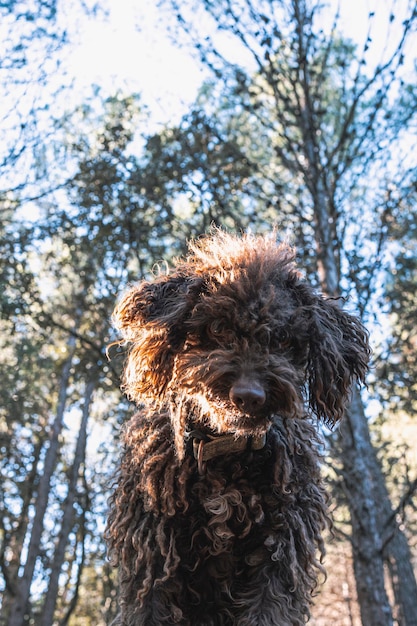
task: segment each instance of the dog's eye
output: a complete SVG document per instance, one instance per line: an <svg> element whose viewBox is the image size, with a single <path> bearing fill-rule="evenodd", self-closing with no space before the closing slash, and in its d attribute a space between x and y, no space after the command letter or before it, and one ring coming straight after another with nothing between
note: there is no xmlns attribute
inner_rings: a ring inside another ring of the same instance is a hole
<svg viewBox="0 0 417 626"><path fill-rule="evenodd" d="M224 331L225 329L225 325L223 320L214 320L209 326L208 331L209 329L209 334L214 335L212 336L217 336L221 335Z"/></svg>
<svg viewBox="0 0 417 626"><path fill-rule="evenodd" d="M270 344L271 340L271 334L269 329L265 327L262 327L256 334L258 342L263 345L267 346Z"/></svg>
<svg viewBox="0 0 417 626"><path fill-rule="evenodd" d="M279 349L281 350L285 350L290 348L292 344L292 338L284 331L282 331L275 336L275 340L274 342Z"/></svg>

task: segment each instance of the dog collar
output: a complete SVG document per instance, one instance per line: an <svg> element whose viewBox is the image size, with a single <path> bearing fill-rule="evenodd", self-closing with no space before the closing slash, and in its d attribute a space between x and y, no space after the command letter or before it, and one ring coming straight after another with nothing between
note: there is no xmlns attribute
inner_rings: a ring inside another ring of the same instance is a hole
<svg viewBox="0 0 417 626"><path fill-rule="evenodd" d="M247 449L252 450L260 450L266 445L266 434L251 436L247 437L241 436L237 437L233 435L228 435L210 436L205 433L195 430L187 433L187 438L192 439L194 457L198 462L199 473L203 472L203 463L219 456L242 452Z"/></svg>

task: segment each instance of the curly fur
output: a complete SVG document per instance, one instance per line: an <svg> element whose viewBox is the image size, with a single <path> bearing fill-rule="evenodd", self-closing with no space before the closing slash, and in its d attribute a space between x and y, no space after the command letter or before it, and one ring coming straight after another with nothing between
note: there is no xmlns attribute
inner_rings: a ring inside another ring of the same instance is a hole
<svg viewBox="0 0 417 626"><path fill-rule="evenodd" d="M339 308L338 303L316 293L295 267L294 250L285 244L277 245L272 237L244 236L240 238L219 231L190 245L190 256L177 262L173 272L133 286L116 307L113 321L130 347L123 379L123 388L131 399L146 406L124 427L124 447L106 532L111 559L120 570L120 614L115 623L120 626L151 626L180 624L184 626L299 626L308 620L311 600L320 572L324 574L322 533L328 522L325 490L321 482L315 416L331 426L341 419L353 380L363 381L369 357L368 335L359 320ZM228 433L245 443L239 451L218 454L203 463L193 453L193 439L215 441ZM252 436L267 435L262 449L251 448Z"/></svg>

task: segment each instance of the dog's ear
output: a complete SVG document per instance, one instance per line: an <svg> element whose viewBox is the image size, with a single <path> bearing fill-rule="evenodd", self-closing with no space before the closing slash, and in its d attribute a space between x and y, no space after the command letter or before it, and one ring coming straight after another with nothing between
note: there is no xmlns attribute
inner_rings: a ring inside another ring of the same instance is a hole
<svg viewBox="0 0 417 626"><path fill-rule="evenodd" d="M172 276L161 276L153 282L143 282L133 286L122 298L115 309L112 318L114 325L128 341L133 337L139 328L148 325L155 327L159 326L168 328L183 321L195 304L203 285L203 279L199 277L193 277L178 275Z"/></svg>
<svg viewBox="0 0 417 626"><path fill-rule="evenodd" d="M162 397L171 379L175 355L183 348L186 337L185 321L198 300L204 282L201 277L178 275L158 277L154 282L143 282L132 287L122 298L116 307L112 318L114 325L120 332L126 342L130 343L130 349L123 377L123 389L131 399L137 401L146 396L153 398Z"/></svg>
<svg viewBox="0 0 417 626"><path fill-rule="evenodd" d="M310 343L307 370L307 377L309 392L309 404L313 412L329 426L336 424L341 418L350 393L352 385L355 381L364 382L371 353L368 340L368 333L359 319L342 310L334 300L327 300L321 297L312 307L312 322L310 334Z"/></svg>

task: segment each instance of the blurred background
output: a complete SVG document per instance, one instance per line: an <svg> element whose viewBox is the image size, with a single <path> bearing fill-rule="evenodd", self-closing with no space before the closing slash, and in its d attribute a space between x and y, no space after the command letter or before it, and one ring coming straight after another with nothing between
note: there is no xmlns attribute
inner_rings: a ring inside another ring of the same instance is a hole
<svg viewBox="0 0 417 626"><path fill-rule="evenodd" d="M217 224L231 231L269 232L275 226L279 237L297 246L299 262L309 279L328 296L344 296L347 309L361 316L369 329L374 354L367 389L355 394L342 427L333 433L324 430L324 468L335 523L325 564L329 578L314 600L311 623L316 626L417 626L417 422L417 205L416 97L417 17L415 0L159 0L153 4L142 0L10 0L0 4L0 626L106 626L117 613L117 574L108 563L103 538L108 498L119 454L118 438L121 426L134 410L118 391L123 351L107 348L116 338L110 325L114 303L129 283L150 276L156 264L184 253L187 241ZM384 624L376 617L383 606Z"/></svg>

